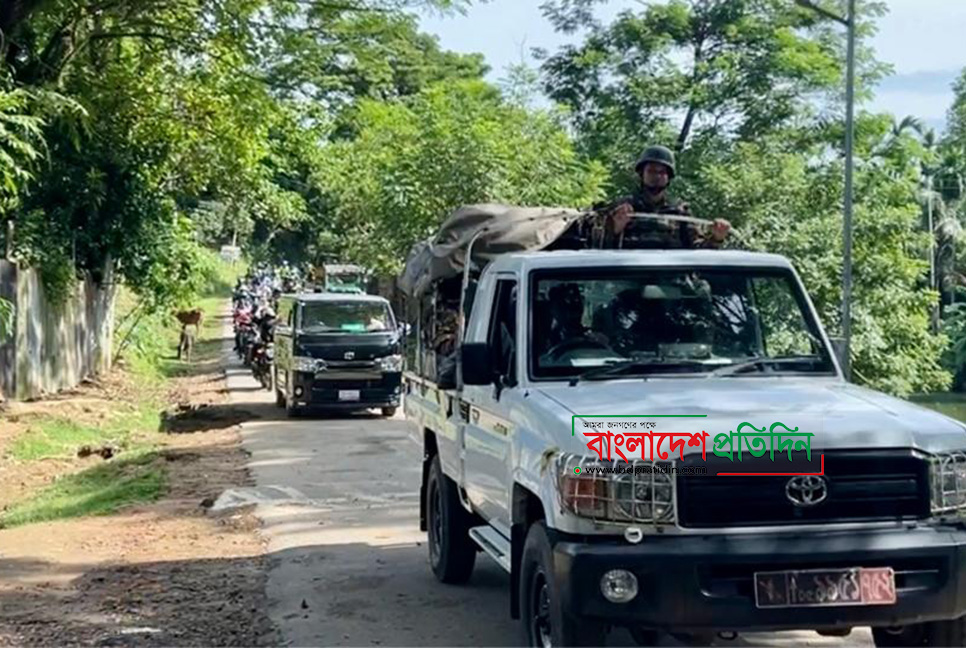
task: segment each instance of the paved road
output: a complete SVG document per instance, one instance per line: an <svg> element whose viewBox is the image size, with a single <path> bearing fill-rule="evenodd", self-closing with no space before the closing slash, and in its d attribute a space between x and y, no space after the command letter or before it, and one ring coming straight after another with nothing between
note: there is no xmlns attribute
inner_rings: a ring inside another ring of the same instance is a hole
<svg viewBox="0 0 966 648"><path fill-rule="evenodd" d="M227 373L233 404L260 417L243 425L243 437L256 483L253 493L262 501L255 511L263 521L271 555L269 581L270 615L280 628L287 643L298 646L519 646L519 625L508 617L508 576L481 553L471 581L467 586L447 586L436 582L428 566L425 534L418 530L419 448L408 439L401 413L389 421L374 415L337 418L286 419L268 392L260 389L245 369L233 368ZM869 632L859 629L846 639L825 638L811 632L751 635L717 644L735 646L839 646L872 645ZM636 645L622 629L608 636L609 646ZM680 645L668 638L663 645Z"/></svg>

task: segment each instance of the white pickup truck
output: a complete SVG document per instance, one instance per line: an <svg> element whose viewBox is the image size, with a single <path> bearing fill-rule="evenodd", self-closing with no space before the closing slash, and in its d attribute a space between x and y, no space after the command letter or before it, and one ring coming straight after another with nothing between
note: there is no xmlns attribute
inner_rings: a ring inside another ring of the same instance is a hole
<svg viewBox="0 0 966 648"><path fill-rule="evenodd" d="M428 531L430 567L442 583L468 582L478 551L489 555L510 574L510 614L521 621L527 646L602 645L609 627L626 626L639 643L651 645L662 631L697 643L745 631L807 629L841 637L855 627L871 626L876 646L966 645L966 427L953 419L845 381L830 342L796 271L784 256L740 251L676 250L553 250L539 237L522 244L541 251L500 251L484 258L475 280L417 262L413 271L460 282L465 290L455 385L444 387L423 369L424 347L405 377L404 410L423 452L421 528ZM717 435L731 431L738 421L792 421L807 414L815 427L815 451L823 454L820 474L777 474L720 476L682 468L711 463ZM707 450L694 444L659 458L627 458L632 470L611 471L618 463L594 449L581 427L582 416L702 416L701 428L710 434ZM424 329L435 298L424 280L419 298ZM432 345L432 331L422 331L421 346Z"/></svg>

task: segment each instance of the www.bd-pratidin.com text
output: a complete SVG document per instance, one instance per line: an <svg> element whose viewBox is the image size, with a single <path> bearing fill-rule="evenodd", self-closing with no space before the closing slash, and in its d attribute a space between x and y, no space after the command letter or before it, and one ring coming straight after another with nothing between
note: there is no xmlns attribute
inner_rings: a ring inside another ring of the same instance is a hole
<svg viewBox="0 0 966 648"><path fill-rule="evenodd" d="M575 474L597 475L612 474L632 474L636 475L658 473L668 474L701 475L707 474L707 466L678 466L666 464L646 464L632 465L620 463L614 466L598 466L574 467Z"/></svg>

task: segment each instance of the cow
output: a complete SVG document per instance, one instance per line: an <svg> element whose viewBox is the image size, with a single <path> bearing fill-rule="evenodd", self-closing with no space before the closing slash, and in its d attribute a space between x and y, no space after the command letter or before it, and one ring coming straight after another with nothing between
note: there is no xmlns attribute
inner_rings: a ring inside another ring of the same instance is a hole
<svg viewBox="0 0 966 648"><path fill-rule="evenodd" d="M200 338L200 333L203 320L203 311L199 308L188 311L179 311L175 316L182 325L178 348L178 359L180 360L184 356L186 360L190 363L194 337L194 334L189 333L188 326L195 326L195 332Z"/></svg>

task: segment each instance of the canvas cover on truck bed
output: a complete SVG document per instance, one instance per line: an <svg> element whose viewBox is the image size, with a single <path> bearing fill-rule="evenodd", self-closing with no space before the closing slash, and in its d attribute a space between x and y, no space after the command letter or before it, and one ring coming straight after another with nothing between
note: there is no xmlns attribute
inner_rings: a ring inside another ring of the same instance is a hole
<svg viewBox="0 0 966 648"><path fill-rule="evenodd" d="M555 207L522 207L497 204L466 205L453 212L441 226L436 235L415 245L408 256L404 271L398 280L398 287L410 297L418 299L437 281L459 276L464 268L467 248L472 240L478 236L472 250L474 265L482 266L501 254L544 249L559 239L573 222L586 214L578 210Z"/></svg>

